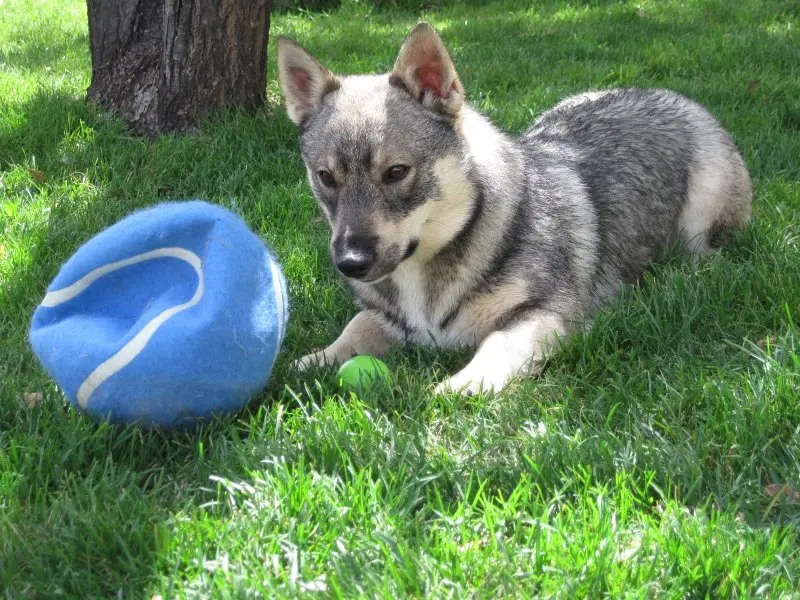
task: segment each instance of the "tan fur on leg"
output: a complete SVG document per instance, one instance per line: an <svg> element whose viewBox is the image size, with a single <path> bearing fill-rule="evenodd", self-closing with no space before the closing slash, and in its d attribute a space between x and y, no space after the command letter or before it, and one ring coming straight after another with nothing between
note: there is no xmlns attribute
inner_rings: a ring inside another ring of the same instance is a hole
<svg viewBox="0 0 800 600"><path fill-rule="evenodd" d="M532 374L539 370L548 353L554 346L558 338L567 332L562 319L552 313L538 312L532 314L527 318L504 330L494 331L484 339L470 363L462 370L437 386L436 391L440 393L456 391L466 394L472 394L502 390L512 377Z"/></svg>
<svg viewBox="0 0 800 600"><path fill-rule="evenodd" d="M337 339L325 349L307 355L294 362L294 368L301 372L306 370L312 365L337 365L358 354L382 355L388 350L391 341L388 335L379 324L374 314L370 311L361 311L348 324Z"/></svg>

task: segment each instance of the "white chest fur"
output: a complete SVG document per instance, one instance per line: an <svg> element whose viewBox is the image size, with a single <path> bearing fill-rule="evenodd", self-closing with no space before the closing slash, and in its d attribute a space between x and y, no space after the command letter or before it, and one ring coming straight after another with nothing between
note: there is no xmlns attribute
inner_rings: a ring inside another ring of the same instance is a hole
<svg viewBox="0 0 800 600"><path fill-rule="evenodd" d="M523 281L510 281L486 290L474 289L468 280L457 277L448 284L429 280L416 262L412 260L402 264L391 277L397 288L396 312L401 315L407 324L409 341L426 345L443 347L476 345L494 329L500 316L527 300ZM444 320L448 321L444 327L440 327ZM435 289L429 289L432 285L440 286Z"/></svg>
<svg viewBox="0 0 800 600"><path fill-rule="evenodd" d="M392 280L397 289L396 308L407 324L411 341L427 345L446 346L452 345L454 342L438 328L442 318L437 314L440 302L439 294L435 292L431 301L427 287L428 283L424 274L417 261L409 260L401 264L392 276Z"/></svg>

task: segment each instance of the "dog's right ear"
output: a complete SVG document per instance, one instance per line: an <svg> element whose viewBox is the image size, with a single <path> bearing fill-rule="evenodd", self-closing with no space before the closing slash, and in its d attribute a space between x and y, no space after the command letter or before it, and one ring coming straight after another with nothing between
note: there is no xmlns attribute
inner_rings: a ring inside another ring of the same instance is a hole
<svg viewBox="0 0 800 600"><path fill-rule="evenodd" d="M288 115L295 124L299 125L318 110L323 98L326 94L339 88L339 79L320 63L301 46L289 38L280 37L277 44L278 56L279 83L284 95Z"/></svg>

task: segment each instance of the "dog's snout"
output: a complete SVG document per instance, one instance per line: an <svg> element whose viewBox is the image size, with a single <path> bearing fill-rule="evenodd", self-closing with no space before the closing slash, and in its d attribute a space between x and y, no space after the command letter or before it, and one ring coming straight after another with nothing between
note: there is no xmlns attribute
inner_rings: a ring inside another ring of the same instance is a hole
<svg viewBox="0 0 800 600"><path fill-rule="evenodd" d="M347 277L357 279L363 278L369 271L374 263L374 260L367 255L363 254L349 253L337 261L336 265L340 272Z"/></svg>
<svg viewBox="0 0 800 600"><path fill-rule="evenodd" d="M375 263L376 257L376 241L372 237L355 235L344 238L338 238L333 245L335 265L342 274L349 278L362 279L367 275Z"/></svg>

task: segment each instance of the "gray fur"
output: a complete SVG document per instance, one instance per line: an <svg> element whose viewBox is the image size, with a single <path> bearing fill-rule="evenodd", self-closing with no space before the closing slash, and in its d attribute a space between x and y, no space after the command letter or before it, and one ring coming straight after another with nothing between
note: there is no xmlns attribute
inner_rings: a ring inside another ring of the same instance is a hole
<svg viewBox="0 0 800 600"><path fill-rule="evenodd" d="M680 239L694 252L707 253L720 235L742 226L750 216L751 192L747 170L731 139L707 111L687 98L666 90L612 90L572 96L541 116L527 133L515 138L500 131L462 101L463 89L438 37L427 25L419 25L408 38L392 74L338 78L323 70L315 76L328 79L327 89L312 102L281 79L288 102L310 107L295 118L301 127L300 143L311 185L332 228L332 253L335 260L360 245L370 246L376 258L361 281L350 281L366 319L396 339L439 346L470 345L503 338L498 347L518 354L517 342L532 335L536 346L525 359L525 373L536 369L544 354L546 333L560 336L585 319L623 284L637 281L652 260ZM522 366L493 380L479 354L455 380L473 391L483 386L501 388ZM380 339L371 345L345 334L330 348L306 359L340 361L365 347L384 347ZM286 72L294 62L306 60L299 46L282 40L279 63ZM397 183L386 184L386 169L395 164L410 166L409 176ZM433 89L419 68L434 59L443 65L435 72ZM328 169L336 178L336 188L326 187L317 174ZM489 334L522 331L498 338Z"/></svg>

